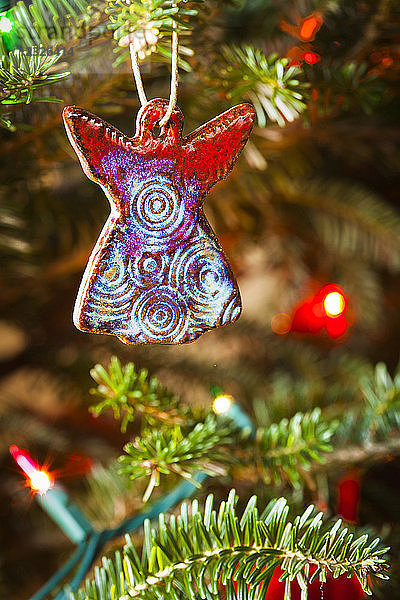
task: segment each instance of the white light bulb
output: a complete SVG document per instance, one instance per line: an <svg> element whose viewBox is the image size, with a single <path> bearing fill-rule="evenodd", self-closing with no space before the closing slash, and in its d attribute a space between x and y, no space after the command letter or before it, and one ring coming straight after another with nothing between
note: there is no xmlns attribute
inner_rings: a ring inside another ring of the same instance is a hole
<svg viewBox="0 0 400 600"><path fill-rule="evenodd" d="M8 33L10 32L12 28L12 24L11 20L4 16L0 17L0 32L4 33Z"/></svg>
<svg viewBox="0 0 400 600"><path fill-rule="evenodd" d="M328 316L334 317L340 315L344 311L345 303L343 295L337 292L331 292L327 294L324 300L324 309Z"/></svg>
<svg viewBox="0 0 400 600"><path fill-rule="evenodd" d="M222 414L226 413L229 409L232 403L232 398L229 396L225 395L221 395L216 397L213 403L213 409L216 414Z"/></svg>
<svg viewBox="0 0 400 600"><path fill-rule="evenodd" d="M46 493L50 489L51 485L51 481L49 475L44 471L35 470L30 476L30 485L33 490L37 490L41 493Z"/></svg>

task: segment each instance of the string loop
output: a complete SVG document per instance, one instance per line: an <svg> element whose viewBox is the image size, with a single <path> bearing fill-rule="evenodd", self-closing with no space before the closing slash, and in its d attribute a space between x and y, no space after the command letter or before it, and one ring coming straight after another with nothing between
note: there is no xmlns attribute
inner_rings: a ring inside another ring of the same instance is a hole
<svg viewBox="0 0 400 600"><path fill-rule="evenodd" d="M170 94L168 106L165 114L160 121L159 124L161 131L169 121L176 106L177 102L178 81L179 77L178 68L178 58L179 44L178 27L176 22L174 19L173 22L171 56L171 73ZM129 44L132 68L132 69L139 98L142 106L148 103L141 76L138 56L133 43Z"/></svg>
<svg viewBox="0 0 400 600"><path fill-rule="evenodd" d="M179 47L178 30L176 21L173 21L172 41L171 56L171 74L170 95L168 107L166 112L164 116L160 121L159 125L162 128L167 124L174 110L177 103L178 77L179 79L178 68L178 49Z"/></svg>
<svg viewBox="0 0 400 600"><path fill-rule="evenodd" d="M147 98L145 93L140 71L137 53L132 42L129 44L131 60L132 68L134 77L139 98L142 106L148 103Z"/></svg>

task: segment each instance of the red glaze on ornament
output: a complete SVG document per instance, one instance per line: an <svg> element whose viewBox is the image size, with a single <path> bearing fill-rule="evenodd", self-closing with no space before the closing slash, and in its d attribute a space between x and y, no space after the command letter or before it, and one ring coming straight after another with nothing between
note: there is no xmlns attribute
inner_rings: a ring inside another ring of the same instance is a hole
<svg viewBox="0 0 400 600"><path fill-rule="evenodd" d="M68 136L88 177L101 186L110 202L111 212L90 258L82 280L74 311L74 323L81 331L114 335L127 344L150 343L179 344L195 340L207 330L234 322L241 313L240 293L235 279L216 237L204 215L202 206L205 196L213 185L228 175L244 146L254 123L255 113L251 105L241 103L182 138L183 116L177 107L160 136L153 135L153 130L167 110L168 101L155 98L139 110L135 137L129 138L93 114L76 107L65 107L63 117Z"/></svg>

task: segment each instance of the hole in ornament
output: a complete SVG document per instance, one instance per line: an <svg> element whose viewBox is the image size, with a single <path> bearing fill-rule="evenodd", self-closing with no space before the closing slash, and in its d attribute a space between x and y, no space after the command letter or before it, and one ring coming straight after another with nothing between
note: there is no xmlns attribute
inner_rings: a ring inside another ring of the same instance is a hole
<svg viewBox="0 0 400 600"><path fill-rule="evenodd" d="M163 130L162 129L157 122L153 127L152 132L153 137L155 138L159 138L161 135Z"/></svg>

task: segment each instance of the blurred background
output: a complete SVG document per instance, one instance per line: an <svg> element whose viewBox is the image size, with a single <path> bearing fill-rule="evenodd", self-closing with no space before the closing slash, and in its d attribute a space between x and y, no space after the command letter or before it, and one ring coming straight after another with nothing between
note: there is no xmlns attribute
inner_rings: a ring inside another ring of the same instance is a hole
<svg viewBox="0 0 400 600"><path fill-rule="evenodd" d="M239 482L238 487L266 498L284 493L298 506L311 499L331 515L340 510L340 481L354 481L356 511L351 520L371 529L393 547L392 583L376 592L377 597L400 598L399 582L399 446L381 447L386 440L398 440L399 390L387 399L393 419L381 422L388 405L376 405L367 419L360 381L372 377L375 364L383 361L393 377L399 360L400 319L399 82L400 62L399 7L396 1L255 0L188 2L199 14L188 18L188 31L182 42L194 52L182 54L179 105L185 115L185 134L239 101L253 102L258 123L231 176L209 193L204 210L231 263L242 293L243 313L238 323L205 334L195 343L182 346L126 346L111 336L81 334L72 324L73 305L84 267L110 209L102 190L86 178L61 126L61 106L74 103L95 113L132 136L138 104L127 49L113 40L120 23L110 28L105 10L121 10L114 1L91 3L54 3L64 25L59 32L45 21L47 47L66 50L47 74L70 72L70 76L42 88L41 95L61 98L62 103L34 102L27 104L21 86L12 92L4 74L12 68L3 57L0 201L1 305L0 336L0 519L0 595L23 600L33 594L68 557L72 545L32 498L8 451L10 443L29 449L40 463L47 463L70 494L90 512L93 492L86 480L92 468L117 456L128 436L121 433L110 414L96 418L87 411L92 402L90 368L98 362L107 365L112 354L149 370L172 392L194 406L211 407L210 386L216 385L236 398L258 424L265 425L319 406L326 418L340 420L335 446L343 454L302 489L283 484L268 488L263 481ZM26 3L3 5L0 25L4 57L15 47L28 47L41 23ZM160 34L156 42L144 44L142 70L148 98L169 96L169 36ZM350 448L363 448L362 459L351 454ZM76 19L65 6L84 16ZM332 305L323 301L333 292ZM231 481L214 485L229 488ZM140 504L133 498L129 510Z"/></svg>

